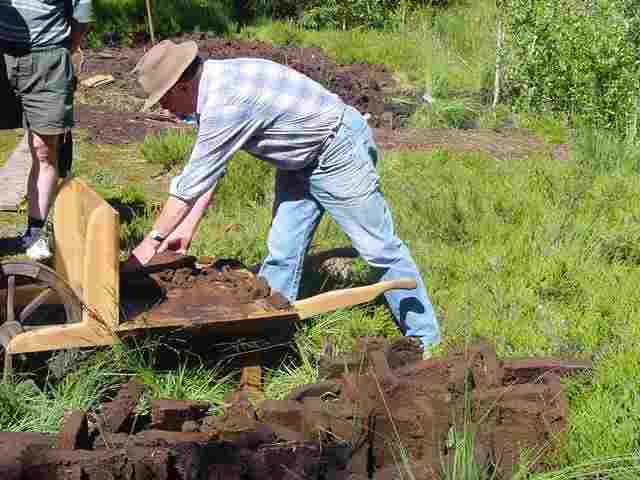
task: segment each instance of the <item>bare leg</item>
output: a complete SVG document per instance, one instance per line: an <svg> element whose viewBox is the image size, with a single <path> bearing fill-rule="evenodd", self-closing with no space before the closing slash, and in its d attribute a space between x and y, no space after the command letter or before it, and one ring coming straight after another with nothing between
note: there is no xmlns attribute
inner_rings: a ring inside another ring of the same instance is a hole
<svg viewBox="0 0 640 480"><path fill-rule="evenodd" d="M30 218L41 220L46 220L48 214L57 190L58 176L57 160L60 135L41 135L30 130L28 139L32 158L32 166L28 181L28 214Z"/></svg>

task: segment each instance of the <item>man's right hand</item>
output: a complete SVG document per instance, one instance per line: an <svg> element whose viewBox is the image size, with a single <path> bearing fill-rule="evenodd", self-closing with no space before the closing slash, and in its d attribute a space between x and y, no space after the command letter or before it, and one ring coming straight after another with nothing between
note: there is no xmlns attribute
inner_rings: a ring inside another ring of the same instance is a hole
<svg viewBox="0 0 640 480"><path fill-rule="evenodd" d="M186 254L192 240L193 232L189 232L179 231L181 229L177 229L165 239L158 249L158 254L168 250L177 253L182 254Z"/></svg>

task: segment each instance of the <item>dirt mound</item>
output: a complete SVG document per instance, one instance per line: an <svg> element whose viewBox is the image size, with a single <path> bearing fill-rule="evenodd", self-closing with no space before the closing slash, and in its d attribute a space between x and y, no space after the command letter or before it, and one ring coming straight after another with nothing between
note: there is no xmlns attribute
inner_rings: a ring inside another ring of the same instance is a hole
<svg viewBox="0 0 640 480"><path fill-rule="evenodd" d="M370 121L373 126L381 126L391 122L395 129L405 124L410 111L396 108L389 110L385 103L385 95L399 91L390 71L384 66L361 63L352 65L337 65L319 48L284 47L256 41L244 41L216 38L196 37L203 58L221 59L245 57L269 59L289 66L317 81L339 95L344 102L355 107L360 111L371 115ZM143 95L131 72L148 47L144 46L136 48L106 49L86 52L81 80L97 74L111 74L116 82L102 91L81 87L83 96L92 101L92 105L80 105L74 117L78 128L88 128L90 140L99 143L122 143L143 138L145 134L155 132L164 127L173 126L170 121L160 122L154 116L130 111L131 107L139 110ZM110 100L109 89L116 89L120 92L140 100L139 102L124 102L120 105ZM102 92L105 98L98 98ZM175 41L184 41L185 37Z"/></svg>
<svg viewBox="0 0 640 480"><path fill-rule="evenodd" d="M355 354L321 359L321 369L329 378L323 383L304 386L291 392L286 400L263 400L255 409L241 390L229 395L221 416L208 403L179 400L153 400L149 417L133 414L146 388L135 378L122 388L116 398L101 405L95 412L69 412L61 432L55 437L36 433L0 433L0 472L6 480L137 479L332 479L405 479L407 464L416 479L437 479L463 446L463 432L474 432L474 461L496 471L498 478L509 479L523 448L535 453L533 469L544 470L540 454L549 452L561 442L567 419L567 400L559 376L588 368L587 364L567 363L552 359L498 360L490 347L480 344L443 359L421 360L420 350L412 339L402 338L391 343L379 338L360 339Z"/></svg>
<svg viewBox="0 0 640 480"><path fill-rule="evenodd" d="M535 454L533 469L543 469L540 459L560 442L567 424L568 408L566 396L560 381L561 374L589 367L585 364L570 365L551 359L500 361L490 347L483 344L472 346L465 352L441 359L421 360L412 339L404 338L391 345L380 339L364 339L360 341L356 352L339 358L323 359L320 364L321 372L334 380L333 388L341 391L335 399L306 398L297 391L296 398L309 403L317 414L315 421L318 429L346 440L352 445L358 445L366 438L365 445L354 453L351 470L363 476L373 469L380 478L395 478L398 460L406 456L416 478L437 479L442 471L460 453L465 432L474 434L474 457L478 464L489 469L497 469L500 478L509 478L524 449ZM359 428L353 429L354 418L359 419Z"/></svg>
<svg viewBox="0 0 640 480"><path fill-rule="evenodd" d="M265 42L233 40L198 35L173 39L178 42L191 38L197 42L204 57L218 59L243 57L266 58L290 66L322 84L337 94L348 104L369 115L369 123L375 130L376 141L384 150L430 150L436 148L483 151L498 158L523 158L535 153L545 153L562 159L562 151L553 151L528 132L510 128L501 130L420 129L406 130L408 120L420 102L415 93L406 92L398 85L389 69L383 65L360 63L345 65L335 64L321 49L273 45ZM173 117L156 113L139 113L143 102L143 95L131 72L149 46L145 45L133 48L112 48L86 51L83 69L80 80L99 74L112 74L116 82L102 88L80 87L75 115L76 125L88 131L90 141L97 143L119 144L142 140L147 134L153 134L168 128L186 128L185 124ZM402 98L415 97L415 101L394 103L387 100L394 97Z"/></svg>
<svg viewBox="0 0 640 480"><path fill-rule="evenodd" d="M123 298L128 299L139 299L159 307L167 302L182 303L183 298L194 301L196 297L204 299L200 302L209 305L218 305L227 309L240 308L245 305L264 302L270 306L272 310L289 308L289 302L276 291L272 291L265 279L252 273L239 261L232 259L214 259L210 258L178 255L167 251L155 257L151 263L137 271L121 271L120 282Z"/></svg>
<svg viewBox="0 0 640 480"><path fill-rule="evenodd" d="M146 135L156 134L169 128L180 128L185 129L189 126L171 118L163 118L157 115L134 112L124 112L110 111L102 107L92 107L85 105L77 105L74 109L74 117L76 126L87 130L89 143L108 144L115 145L128 143L132 141L142 141Z"/></svg>
<svg viewBox="0 0 640 480"><path fill-rule="evenodd" d="M211 39L199 42L201 48L208 58L221 59L242 57L257 58L265 58L288 66L302 73L328 88L341 97L344 102L356 108L362 113L370 113L372 126L379 126L383 123L382 115L385 111L385 93L399 90L390 71L385 66L362 63L347 65L338 65L326 56L321 48L284 47L256 41L241 41L222 39ZM405 120L399 113L395 118L397 127L402 126Z"/></svg>

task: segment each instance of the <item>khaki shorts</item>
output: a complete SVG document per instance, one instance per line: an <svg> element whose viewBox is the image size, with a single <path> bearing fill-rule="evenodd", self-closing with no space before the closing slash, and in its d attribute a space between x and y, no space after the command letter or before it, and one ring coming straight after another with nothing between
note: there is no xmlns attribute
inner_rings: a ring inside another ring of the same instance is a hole
<svg viewBox="0 0 640 480"><path fill-rule="evenodd" d="M26 128L43 135L54 135L63 133L73 127L73 99L75 83L69 48L61 46L38 51L12 51L0 49L0 105L3 111L0 117L0 129Z"/></svg>

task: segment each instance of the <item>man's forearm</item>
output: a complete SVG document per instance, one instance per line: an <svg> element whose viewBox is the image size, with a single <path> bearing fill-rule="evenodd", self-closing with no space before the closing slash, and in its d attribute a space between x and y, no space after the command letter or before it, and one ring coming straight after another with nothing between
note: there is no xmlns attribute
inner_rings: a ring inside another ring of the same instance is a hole
<svg viewBox="0 0 640 480"><path fill-rule="evenodd" d="M189 212L178 227L183 231L195 231L211 202L213 194L213 189L211 189L199 197Z"/></svg>
<svg viewBox="0 0 640 480"><path fill-rule="evenodd" d="M192 209L192 205L174 196L170 196L166 202L161 213L155 223L153 229L165 237L172 233L182 222L189 214Z"/></svg>

